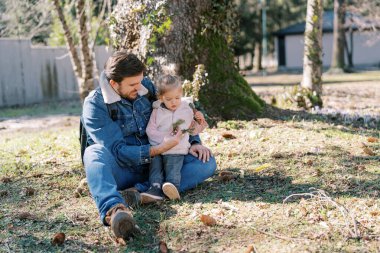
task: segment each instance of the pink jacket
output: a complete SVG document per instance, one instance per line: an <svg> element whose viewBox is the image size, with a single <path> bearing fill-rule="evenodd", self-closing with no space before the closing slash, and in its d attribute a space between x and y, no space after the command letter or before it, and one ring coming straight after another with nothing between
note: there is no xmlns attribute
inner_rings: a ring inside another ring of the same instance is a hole
<svg viewBox="0 0 380 253"><path fill-rule="evenodd" d="M194 129L191 134L196 135L200 133L204 129L207 127L207 124L203 125L199 125L194 119L194 114L193 109L190 109L189 103L193 102L191 98L186 97L181 99L181 104L174 112L167 109L164 105L162 101L158 100L153 103L153 110L148 123L146 131L150 144L154 146L158 145L163 142L165 136L168 136L173 130L173 124L181 119L185 121L178 127L183 130L189 128L193 121L194 121L192 128ZM181 140L179 144L174 147L163 154L163 155L170 154L188 154L190 146L189 139L189 134L187 131L184 136Z"/></svg>

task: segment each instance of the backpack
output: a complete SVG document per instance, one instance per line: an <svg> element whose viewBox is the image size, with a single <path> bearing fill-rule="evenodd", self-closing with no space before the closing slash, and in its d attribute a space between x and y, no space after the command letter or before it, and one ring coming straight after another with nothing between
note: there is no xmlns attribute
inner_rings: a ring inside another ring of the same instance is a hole
<svg viewBox="0 0 380 253"><path fill-rule="evenodd" d="M88 146L90 146L88 142L88 138L86 130L83 124L83 119L81 115L80 119L79 128L79 137L81 156L82 164L83 166L83 158L85 150ZM107 104L106 103L110 118L114 121L116 121L118 117L118 111L117 102L111 104ZM148 93L144 95L149 101L153 102L154 98L155 100L154 92L149 85L144 85L144 87L148 89Z"/></svg>

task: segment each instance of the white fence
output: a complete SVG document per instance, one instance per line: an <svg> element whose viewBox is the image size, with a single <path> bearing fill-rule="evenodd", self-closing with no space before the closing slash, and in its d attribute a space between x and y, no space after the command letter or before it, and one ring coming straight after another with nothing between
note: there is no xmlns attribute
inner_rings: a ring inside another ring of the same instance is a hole
<svg viewBox="0 0 380 253"><path fill-rule="evenodd" d="M65 47L58 47L32 46L30 40L26 39L0 39L0 107L5 107L19 105L26 105L43 102L64 100L79 99L79 93L76 79L72 67L68 51ZM103 70L104 64L111 53L107 51L105 46L100 46L95 48L96 61L99 71Z"/></svg>

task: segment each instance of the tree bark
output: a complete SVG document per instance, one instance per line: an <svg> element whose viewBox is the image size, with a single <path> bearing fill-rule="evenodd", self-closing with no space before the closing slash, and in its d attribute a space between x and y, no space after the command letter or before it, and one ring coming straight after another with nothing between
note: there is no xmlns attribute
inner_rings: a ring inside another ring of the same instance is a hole
<svg viewBox="0 0 380 253"><path fill-rule="evenodd" d="M68 49L70 53L70 57L73 67L74 72L77 78L81 77L82 75L82 69L79 56L75 47L72 34L68 26L65 18L64 13L59 0L53 0L54 6L61 24L64 31L65 38L67 43L66 44Z"/></svg>
<svg viewBox="0 0 380 253"><path fill-rule="evenodd" d="M81 64L83 70L82 75L80 79L81 83L80 84L80 96L82 101L86 98L90 91L94 89L94 81L93 76L94 66L92 56L92 52L89 46L89 31L87 21L87 17L85 9L85 0L78 0L76 6L78 18L79 31L80 39L80 49L82 53Z"/></svg>
<svg viewBox="0 0 380 253"><path fill-rule="evenodd" d="M322 28L323 0L308 0L307 5L307 15L306 20L304 52L303 65L303 76L301 84L301 87L306 89L316 94L317 97L319 98L322 93L322 78L321 80L322 72Z"/></svg>
<svg viewBox="0 0 380 253"><path fill-rule="evenodd" d="M234 58L229 35L232 29L224 25L228 19L233 21L237 20L230 7L215 0L201 0L187 1L173 0L161 1L164 5L154 4L150 1L136 0L120 0L114 11L115 20L112 21L111 36L117 49L125 48L139 55L147 64L154 78L168 68L175 74L182 76L186 79L191 79L197 64L204 64L208 73L208 84L202 87L200 93L200 101L210 115L216 118L226 119L239 118L254 118L261 112L264 102L258 97L240 74L234 63Z"/></svg>
<svg viewBox="0 0 380 253"><path fill-rule="evenodd" d="M262 44L260 42L256 42L255 45L254 62L254 72L260 72L258 71L262 70L262 63L261 65L262 59Z"/></svg>
<svg viewBox="0 0 380 253"><path fill-rule="evenodd" d="M330 71L337 72L344 72L345 62L344 54L345 42L345 30L344 26L345 22L345 0L334 0L334 22L333 41L333 45L332 60L331 64Z"/></svg>

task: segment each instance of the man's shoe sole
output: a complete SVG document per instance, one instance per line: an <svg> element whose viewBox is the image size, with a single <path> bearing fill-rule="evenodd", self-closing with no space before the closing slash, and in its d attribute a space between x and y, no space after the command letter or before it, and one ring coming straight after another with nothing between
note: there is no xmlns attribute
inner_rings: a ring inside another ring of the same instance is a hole
<svg viewBox="0 0 380 253"><path fill-rule="evenodd" d="M145 193L142 193L140 194L141 204L147 204L159 201L162 201L163 199L163 197L158 196Z"/></svg>
<svg viewBox="0 0 380 253"><path fill-rule="evenodd" d="M174 200L180 199L180 195L177 189L173 184L169 183L164 183L162 187L162 189L164 193L169 199Z"/></svg>
<svg viewBox="0 0 380 253"><path fill-rule="evenodd" d="M111 221L111 229L116 237L126 239L134 234L135 230L135 222L134 220L127 212L119 211L113 217Z"/></svg>

